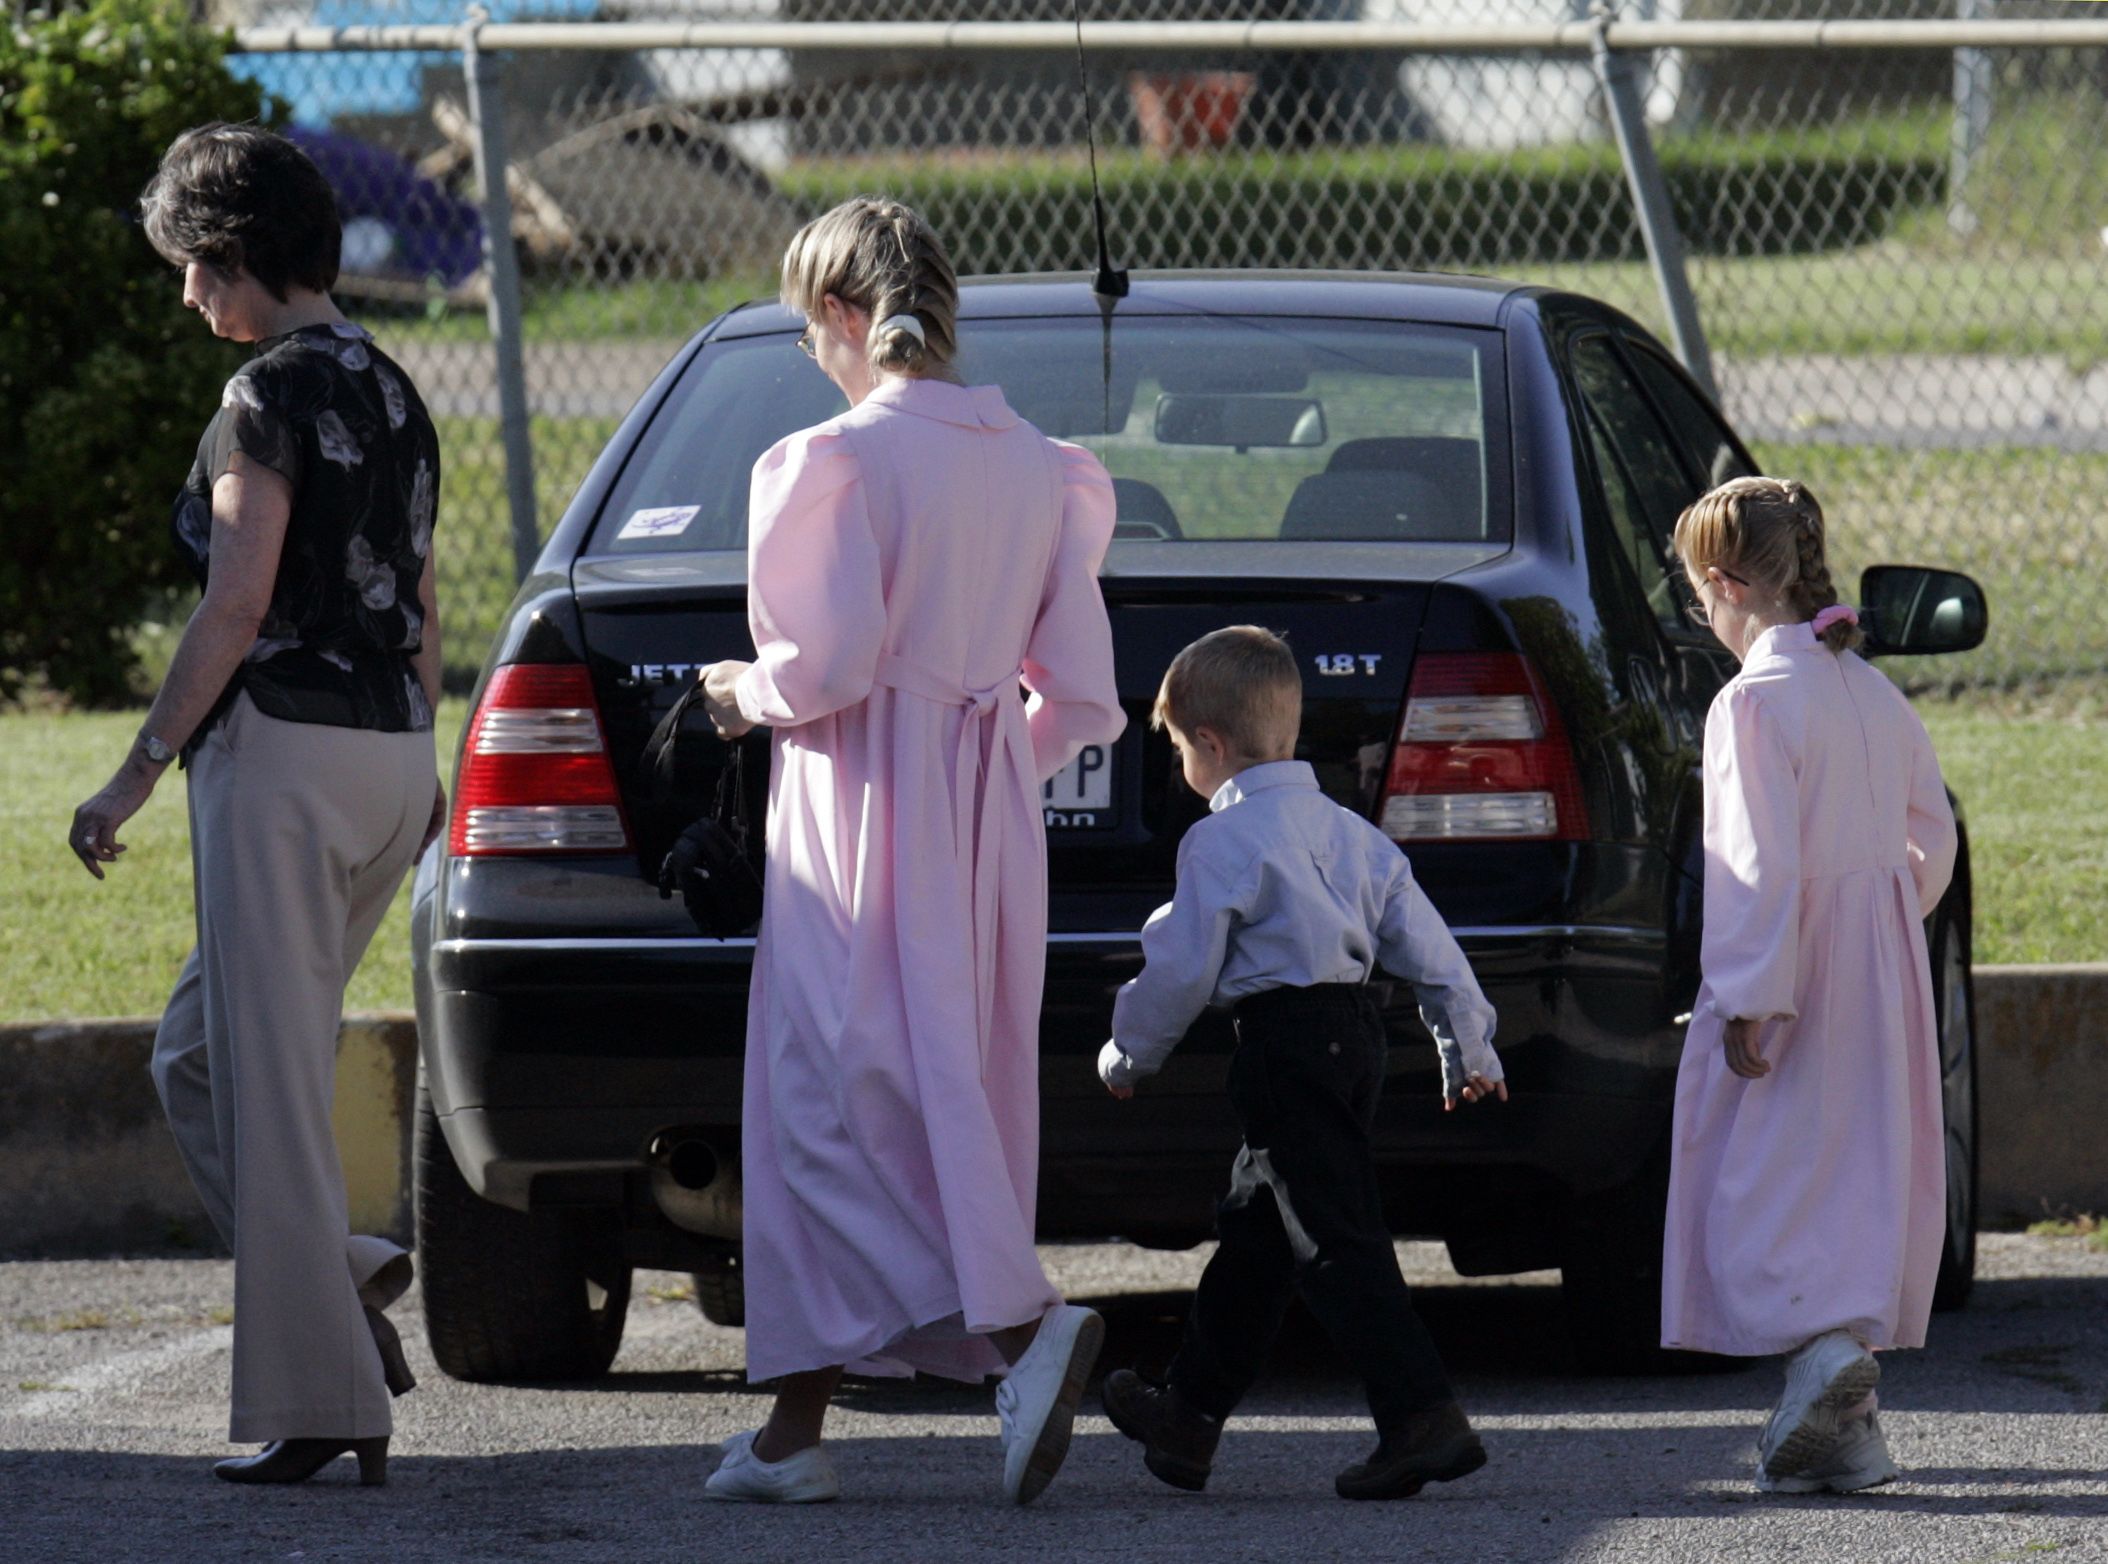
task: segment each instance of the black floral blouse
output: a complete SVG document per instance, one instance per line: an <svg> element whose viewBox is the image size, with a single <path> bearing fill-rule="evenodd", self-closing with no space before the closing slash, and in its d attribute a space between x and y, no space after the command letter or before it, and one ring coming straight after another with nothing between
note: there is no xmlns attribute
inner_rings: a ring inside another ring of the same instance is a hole
<svg viewBox="0 0 2108 1564"><path fill-rule="evenodd" d="M207 731L242 689L264 714L290 721L386 731L423 731L433 716L410 659L420 649L423 625L417 588L432 541L440 467L437 439L430 417L408 376L356 325L310 326L257 344L256 354L228 383L174 510L175 539L203 585L209 572L211 491L237 451L290 480L294 496L273 595L256 640L200 733Z"/></svg>

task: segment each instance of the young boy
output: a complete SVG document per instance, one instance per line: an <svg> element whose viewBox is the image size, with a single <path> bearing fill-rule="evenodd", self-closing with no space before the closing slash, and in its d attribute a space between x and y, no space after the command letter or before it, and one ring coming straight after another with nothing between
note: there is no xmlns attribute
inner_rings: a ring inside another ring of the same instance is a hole
<svg viewBox="0 0 2108 1564"><path fill-rule="evenodd" d="M1224 1421L1252 1384L1296 1290L1363 1380L1381 1441L1369 1458L1338 1473L1335 1491L1349 1499L1399 1498L1478 1469L1486 1455L1452 1393L1432 1340L1412 1308L1384 1219L1368 1140L1384 1072L1385 1026L1364 984L1377 965L1411 981L1440 1051L1446 1107L1508 1092L1489 1038L1495 1018L1454 939L1415 882L1406 858L1382 832L1321 794L1309 765L1292 759L1301 717L1301 673L1286 643L1267 630L1242 625L1214 632L1184 649L1166 672L1152 724L1169 730L1187 783L1211 803L1181 843L1175 898L1149 918L1142 935L1146 969L1120 991L1099 1074L1116 1098L1132 1097L1134 1081L1156 1072L1209 1002L1232 1005L1237 1038L1228 1087L1245 1136L1218 1219L1219 1248L1202 1275L1180 1347L1162 1386L1124 1369L1106 1376L1101 1394L1112 1423L1146 1448L1147 1468L1173 1487L1204 1487Z"/></svg>

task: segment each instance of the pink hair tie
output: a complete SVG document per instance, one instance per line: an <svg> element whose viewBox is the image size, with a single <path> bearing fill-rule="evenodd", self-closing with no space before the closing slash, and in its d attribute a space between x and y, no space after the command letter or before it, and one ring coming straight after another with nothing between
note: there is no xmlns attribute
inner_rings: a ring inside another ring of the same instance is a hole
<svg viewBox="0 0 2108 1564"><path fill-rule="evenodd" d="M1818 636L1822 635L1829 627L1839 622L1858 624L1859 616L1855 608L1847 605L1837 604L1823 609L1816 614L1811 622L1813 632Z"/></svg>

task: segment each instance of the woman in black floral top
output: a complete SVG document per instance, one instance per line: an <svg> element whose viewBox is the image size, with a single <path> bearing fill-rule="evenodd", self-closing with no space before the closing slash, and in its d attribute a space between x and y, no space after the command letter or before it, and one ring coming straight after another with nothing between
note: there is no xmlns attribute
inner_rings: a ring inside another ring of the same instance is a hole
<svg viewBox="0 0 2108 1564"><path fill-rule="evenodd" d="M203 584L209 583L212 490L237 452L286 479L295 496L270 605L222 702L245 690L261 711L287 720L389 731L429 729L433 710L412 663L427 630L418 589L430 552L440 461L432 424L406 375L357 326L339 319L303 327L259 342L256 355L229 381L176 506L176 535Z"/></svg>
<svg viewBox="0 0 2108 1564"><path fill-rule="evenodd" d="M267 1443L261 1455L217 1463L216 1475L237 1482L297 1482L349 1451L369 1484L384 1481L393 1395L414 1383L385 1310L410 1284L410 1256L383 1238L348 1235L344 1184L330 1126L335 1047L345 985L413 859L436 837L445 815L431 736L441 657L432 547L440 465L433 425L407 375L331 302L341 236L333 196L315 166L288 141L252 127L209 125L177 138L141 201L147 235L184 274L184 298L222 338L254 344L253 357L229 380L174 509L176 542L196 569L204 592L144 726L113 780L77 811L69 844L98 880L125 849L116 837L179 752L187 759L198 937L159 1026L152 1072L199 1197L236 1257L232 1440Z"/></svg>

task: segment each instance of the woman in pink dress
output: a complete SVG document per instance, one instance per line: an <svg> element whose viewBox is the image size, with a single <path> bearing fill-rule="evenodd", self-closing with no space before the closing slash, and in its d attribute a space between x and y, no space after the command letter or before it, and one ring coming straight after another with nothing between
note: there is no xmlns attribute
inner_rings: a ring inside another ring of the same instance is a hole
<svg viewBox="0 0 2108 1564"><path fill-rule="evenodd" d="M896 202L857 198L821 216L790 243L781 296L809 322L800 344L849 399L849 411L779 442L755 464L750 511L749 614L757 660L716 664L702 678L720 732L773 728L764 913L750 999L744 1111L744 1261L749 1379L782 1381L767 1425L732 1439L707 1491L718 1498L799 1503L839 1492L819 1436L842 1367L979 1380L1008 1368L998 1394L1007 1496L1028 1503L1055 1474L1104 1327L1095 1313L1063 1304L1036 1258L1038 1025L1047 927L1042 785L1082 750L1122 732L1108 621L1096 577L1115 525L1111 480L1090 452L1048 440L1011 411L997 387L963 385L954 370L957 284L938 238L917 214Z"/></svg>
<svg viewBox="0 0 2108 1564"><path fill-rule="evenodd" d="M1861 639L1853 610L1838 605L1825 559L1823 513L1797 482L1741 477L1707 493L1681 516L1674 539L1702 619L1743 665L1711 706L1705 736L1703 981L1679 1072L1664 1265L1663 1345L1732 1355L1789 1355L1785 1392L1760 1439L1760 1490L1853 1492L1897 1477L1875 1413L1876 1349L1923 1345L1942 1246L1945 1215L1944 1136L1934 1007L1923 924L1951 879L1957 831L1926 729L1897 688L1854 653Z"/></svg>

